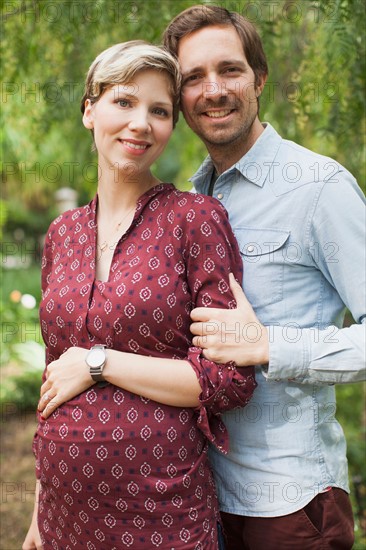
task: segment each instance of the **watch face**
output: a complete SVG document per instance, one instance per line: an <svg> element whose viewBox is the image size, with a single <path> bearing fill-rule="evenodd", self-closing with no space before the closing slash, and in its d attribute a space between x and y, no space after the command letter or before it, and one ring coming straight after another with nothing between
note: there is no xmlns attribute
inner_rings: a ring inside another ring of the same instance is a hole
<svg viewBox="0 0 366 550"><path fill-rule="evenodd" d="M105 360L105 353L104 349L93 349L88 355L88 365L91 367L98 367L104 364Z"/></svg>

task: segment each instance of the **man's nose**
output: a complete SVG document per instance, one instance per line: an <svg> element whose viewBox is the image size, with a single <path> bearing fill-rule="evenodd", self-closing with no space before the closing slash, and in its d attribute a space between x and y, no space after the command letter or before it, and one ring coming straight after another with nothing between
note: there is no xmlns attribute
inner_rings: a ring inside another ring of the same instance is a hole
<svg viewBox="0 0 366 550"><path fill-rule="evenodd" d="M211 75L203 84L203 90L202 92L205 99L216 99L228 96L228 92L225 81L220 78L219 75Z"/></svg>

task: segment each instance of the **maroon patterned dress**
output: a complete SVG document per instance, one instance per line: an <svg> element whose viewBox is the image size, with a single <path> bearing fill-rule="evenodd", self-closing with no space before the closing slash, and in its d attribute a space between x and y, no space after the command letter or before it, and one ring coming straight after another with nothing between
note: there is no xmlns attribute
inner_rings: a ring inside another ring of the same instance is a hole
<svg viewBox="0 0 366 550"><path fill-rule="evenodd" d="M204 359L197 348L191 347L190 312L195 306L220 307L236 307L227 282L230 270L240 279L242 270L240 254L223 207L213 198L177 191L172 184L161 184L149 190L139 200L133 222L116 247L108 282L97 281L95 276L97 196L87 205L62 214L51 225L47 235L42 266L42 298L40 316L48 363L56 359L71 346L89 347L100 342L113 349L155 357L183 359L190 361L202 388L201 405L196 409L167 406L112 385L103 388L96 385L61 406L45 421L40 418L34 442L38 477L41 482L38 523L45 550L79 550L160 549L213 550L217 548L217 529L218 509L214 486L207 458L208 440L225 452L228 445L226 430L219 418L220 411L247 404L255 387L252 367L239 371L232 365L219 365Z"/></svg>

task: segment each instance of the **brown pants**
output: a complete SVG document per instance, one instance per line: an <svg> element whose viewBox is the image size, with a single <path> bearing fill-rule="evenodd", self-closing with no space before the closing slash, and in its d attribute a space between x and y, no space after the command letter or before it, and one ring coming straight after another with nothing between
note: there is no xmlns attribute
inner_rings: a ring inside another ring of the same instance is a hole
<svg viewBox="0 0 366 550"><path fill-rule="evenodd" d="M225 550L352 550L354 539L354 527L352 509L348 494L339 488L333 488L327 492L319 494L307 505L302 509L294 513L284 516L270 518L242 516L221 512L225 537Z"/></svg>

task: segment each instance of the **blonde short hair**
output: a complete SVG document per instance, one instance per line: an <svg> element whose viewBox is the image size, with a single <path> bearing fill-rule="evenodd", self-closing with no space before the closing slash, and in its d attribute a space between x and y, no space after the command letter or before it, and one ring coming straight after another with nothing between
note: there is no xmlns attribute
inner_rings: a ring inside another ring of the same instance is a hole
<svg viewBox="0 0 366 550"><path fill-rule="evenodd" d="M97 102L105 90L116 84L126 84L131 82L136 73L145 70L152 70L161 71L168 75L170 82L169 91L171 95L173 103L173 126L177 122L179 114L179 102L181 79L179 66L177 61L166 49L148 43L142 40L133 40L112 46L99 54L90 66L85 83L84 94L81 101L81 110L84 114L86 98L93 103Z"/></svg>

